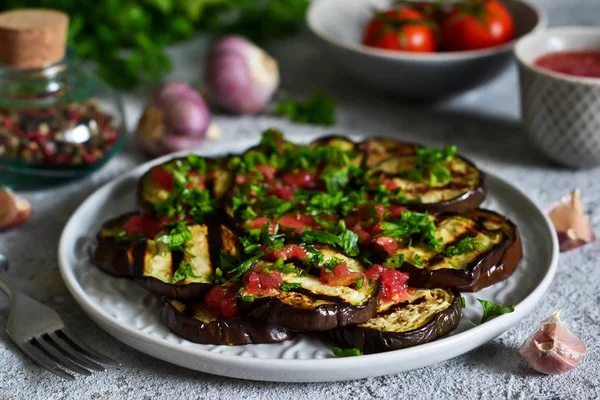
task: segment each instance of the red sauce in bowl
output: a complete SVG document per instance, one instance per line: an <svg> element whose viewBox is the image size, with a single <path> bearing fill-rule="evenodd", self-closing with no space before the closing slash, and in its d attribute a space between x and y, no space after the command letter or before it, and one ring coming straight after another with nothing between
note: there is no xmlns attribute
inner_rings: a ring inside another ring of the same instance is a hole
<svg viewBox="0 0 600 400"><path fill-rule="evenodd" d="M542 56L535 60L534 64L539 67L547 69L556 72L575 76L596 78L600 78L600 51L593 50L589 51L554 52Z"/></svg>

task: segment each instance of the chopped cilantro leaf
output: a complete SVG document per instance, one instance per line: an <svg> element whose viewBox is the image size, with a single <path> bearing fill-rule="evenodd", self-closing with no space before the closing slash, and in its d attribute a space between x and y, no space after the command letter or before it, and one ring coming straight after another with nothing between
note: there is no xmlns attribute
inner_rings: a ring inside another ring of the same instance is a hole
<svg viewBox="0 0 600 400"><path fill-rule="evenodd" d="M187 226L184 222L177 222L172 228L168 234L160 236L156 241L163 243L167 245L168 251L176 251L185 252L184 244L189 247L189 243L186 245L186 242L190 241L193 237L191 232Z"/></svg>
<svg viewBox="0 0 600 400"><path fill-rule="evenodd" d="M506 306L494 303L490 301L479 299L476 300L482 305L483 309L483 315L480 323L488 322L487 321L497 316L513 312L516 306L512 305Z"/></svg>
<svg viewBox="0 0 600 400"><path fill-rule="evenodd" d="M182 261L180 265L173 275L171 282L171 283L175 283L179 282L183 280L187 277L190 276L195 278L199 278L200 277L194 274L190 263L183 261Z"/></svg>
<svg viewBox="0 0 600 400"><path fill-rule="evenodd" d="M450 245L444 248L441 252L445 257L450 257L467 253L477 249L483 248L485 244L475 241L475 237L465 237L459 241L456 245Z"/></svg>
<svg viewBox="0 0 600 400"><path fill-rule="evenodd" d="M299 283L283 283L281 286L281 290L285 291L289 291L293 289L301 288L301 284Z"/></svg>
<svg viewBox="0 0 600 400"><path fill-rule="evenodd" d="M401 253L392 256L388 258L384 261L383 265L388 268L393 268L393 269L401 267L404 261L405 255Z"/></svg>
<svg viewBox="0 0 600 400"><path fill-rule="evenodd" d="M356 282L356 287L357 289L361 289L364 284L365 277L363 276L361 276Z"/></svg>
<svg viewBox="0 0 600 400"><path fill-rule="evenodd" d="M250 302L248 303L254 302L254 296L250 295L245 295L241 297L241 300L244 302Z"/></svg>
<svg viewBox="0 0 600 400"><path fill-rule="evenodd" d="M404 211L401 216L400 219L394 222L386 222L382 223L381 228L384 232L379 236L391 237L397 239L410 239L414 236L418 236L428 243L432 245L437 249L441 243L441 239L435 237L436 229L435 223L430 219L428 214L408 211Z"/></svg>
<svg viewBox="0 0 600 400"><path fill-rule="evenodd" d="M422 266L423 264L422 260L421 259L421 255L417 254L416 253L413 257L413 263L417 266Z"/></svg>
<svg viewBox="0 0 600 400"><path fill-rule="evenodd" d="M332 347L332 351L335 356L338 357L343 357L358 356L362 355L362 352L357 348L348 348Z"/></svg>

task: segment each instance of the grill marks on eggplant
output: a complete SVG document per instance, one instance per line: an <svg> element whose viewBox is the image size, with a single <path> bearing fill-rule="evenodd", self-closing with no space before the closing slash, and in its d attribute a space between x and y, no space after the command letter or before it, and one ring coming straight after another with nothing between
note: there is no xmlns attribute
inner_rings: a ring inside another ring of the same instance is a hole
<svg viewBox="0 0 600 400"><path fill-rule="evenodd" d="M378 314L364 324L337 329L330 332L330 338L338 345L344 347L357 348L366 354L402 349L433 341L449 333L457 327L461 316L460 295L454 291L436 288L429 290L418 290L401 303L396 305L381 305Z"/></svg>
<svg viewBox="0 0 600 400"><path fill-rule="evenodd" d="M132 236L122 235L124 226L129 219L138 213L130 212L109 220L103 224L96 238L96 248L94 252L93 261L96 266L105 272L113 276L130 278L131 276L127 255L127 251L133 241Z"/></svg>
<svg viewBox="0 0 600 400"><path fill-rule="evenodd" d="M210 225L193 225L187 226L193 237L184 252L178 251L169 251L166 244L155 240L162 235L160 233L154 240L146 239L135 242L129 251L129 261L132 275L144 288L153 293L175 299L201 299L208 290L213 286L210 279L218 263L218 258L221 248L229 252L235 249L237 239L227 227L217 224ZM192 272L179 281L173 282L175 274L180 268L185 267L184 263L188 263Z"/></svg>
<svg viewBox="0 0 600 400"><path fill-rule="evenodd" d="M185 304L174 300L166 300L161 313L161 319L172 332L190 341L203 344L226 345L239 345L269 343L279 343L293 338L293 333L284 328L266 323L260 320L237 317L217 317L209 312L203 304L198 302Z"/></svg>

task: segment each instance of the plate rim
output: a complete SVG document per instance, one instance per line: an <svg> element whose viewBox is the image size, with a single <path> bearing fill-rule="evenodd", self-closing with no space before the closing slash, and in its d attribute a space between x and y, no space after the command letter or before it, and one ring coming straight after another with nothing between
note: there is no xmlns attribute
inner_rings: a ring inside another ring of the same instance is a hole
<svg viewBox="0 0 600 400"><path fill-rule="evenodd" d="M78 206L65 225L61 234L58 247L58 258L59 270L66 287L79 305L92 320L99 321L124 335L132 339L163 348L169 351L183 352L205 362L217 362L224 366L239 368L256 368L265 367L265 361L268 361L268 370L279 369L283 371L302 370L324 369L344 367L349 368L354 364L370 363L374 365L387 362L402 356L411 357L425 356L440 347L453 346L464 346L471 337L492 336L496 337L504 333L532 311L548 289L556 273L558 261L558 242L550 220L528 195L504 179L488 171L482 169L488 180L494 180L502 186L520 194L538 214L539 222L543 221L545 230L550 233L552 253L547 271L539 283L518 305L513 313L502 315L484 324L476 326L458 334L409 348L380 353L363 355L356 358L290 359L247 357L230 354L218 353L193 346L173 342L152 335L125 324L110 315L100 307L96 307L80 285L68 260L67 251L76 244L68 241L70 232L77 229L78 213L104 192L111 192L123 182L141 171L171 158L191 153L208 156L227 154L228 143L222 142L217 145L209 148L192 149L167 155L141 164L114 179L107 182L92 193ZM245 149L257 143L259 137L237 141L235 148ZM293 140L305 141L328 135L285 135ZM369 135L349 135L344 135L355 140ZM463 354L480 346L477 345L459 353ZM147 354L146 351L126 343L125 344ZM115 336L118 341L124 341Z"/></svg>

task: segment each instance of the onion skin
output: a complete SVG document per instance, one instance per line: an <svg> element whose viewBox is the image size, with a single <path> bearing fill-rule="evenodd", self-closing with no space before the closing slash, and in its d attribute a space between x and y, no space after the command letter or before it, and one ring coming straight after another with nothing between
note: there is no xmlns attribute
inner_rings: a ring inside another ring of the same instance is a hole
<svg viewBox="0 0 600 400"><path fill-rule="evenodd" d="M204 78L205 88L210 99L225 111L235 115L246 114L257 114L266 108L279 86L279 71L277 62L263 50L244 37L236 35L228 35L214 43L208 54Z"/></svg>
<svg viewBox="0 0 600 400"><path fill-rule="evenodd" d="M146 108L139 122L137 132L137 142L142 151L148 155L154 157L174 152L198 147L202 144L211 121L210 110L198 92L185 83L177 82L171 82L160 87L153 96L151 102Z"/></svg>
<svg viewBox="0 0 600 400"><path fill-rule="evenodd" d="M548 214L556 230L559 243L560 251L563 252L575 249L596 240L591 223L584 212L579 190L575 189L570 195L563 198L560 203L556 204L549 210Z"/></svg>
<svg viewBox="0 0 600 400"><path fill-rule="evenodd" d="M549 375L564 373L576 367L581 361L583 356L587 353L587 349L583 341L567 328L559 319L560 311L556 311L549 317L545 319L534 333L525 341L520 350L520 353L526 360L532 368L541 373Z"/></svg>
<svg viewBox="0 0 600 400"><path fill-rule="evenodd" d="M5 187L0 187L0 231L8 230L16 227L26 222L30 217L32 213L32 208L30 203L26 200L17 196L9 189Z"/></svg>

